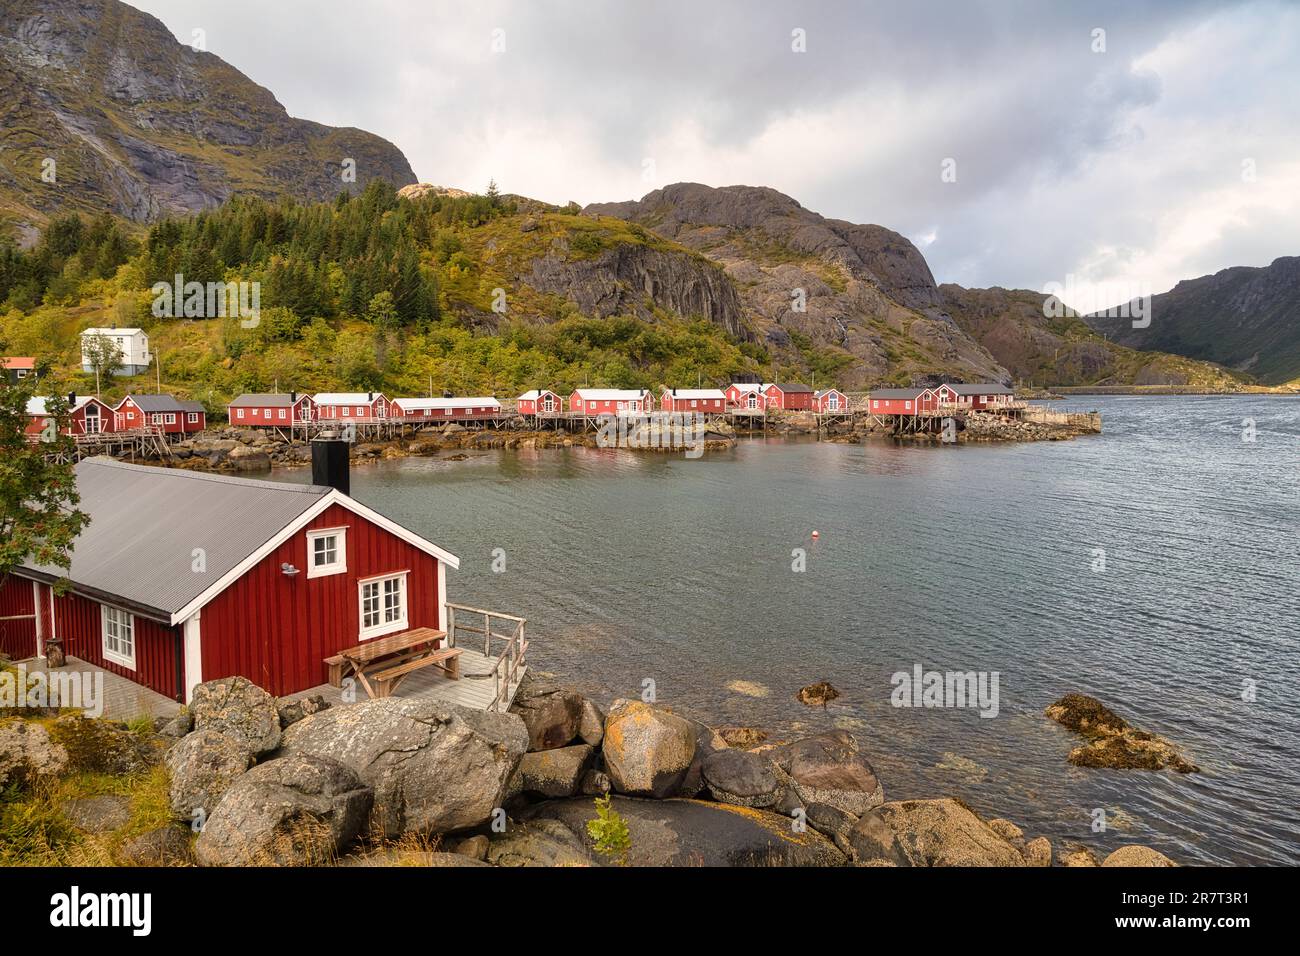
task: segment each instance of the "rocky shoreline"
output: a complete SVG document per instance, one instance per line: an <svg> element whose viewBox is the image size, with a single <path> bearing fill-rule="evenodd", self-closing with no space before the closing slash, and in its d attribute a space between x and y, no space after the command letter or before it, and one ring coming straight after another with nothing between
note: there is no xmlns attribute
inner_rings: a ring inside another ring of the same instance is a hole
<svg viewBox="0 0 1300 956"><path fill-rule="evenodd" d="M606 710L569 686L530 674L509 713L495 714L418 699L391 698L330 707L320 699L278 700L242 677L200 684L188 709L144 728L54 712L0 719L0 785L34 801L30 814L51 813L106 865L585 866L1172 866L1174 861L1145 846L1124 846L1100 861L1086 848L1057 853L1045 836L1029 838L1010 819L984 818L956 797L891 802L859 739L843 729L772 743L753 727L716 730L655 703L617 699ZM131 823L143 798L101 782L95 795L65 799L41 810L57 781L96 774L118 781L148 781L163 818L149 829ZM1076 696L1068 714L1111 713ZM1098 732L1123 732L1108 723Z"/></svg>

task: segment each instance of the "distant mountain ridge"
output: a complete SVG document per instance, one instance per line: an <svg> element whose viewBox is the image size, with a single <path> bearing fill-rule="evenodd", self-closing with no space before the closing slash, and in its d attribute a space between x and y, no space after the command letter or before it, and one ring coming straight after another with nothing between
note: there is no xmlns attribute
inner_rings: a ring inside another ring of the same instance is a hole
<svg viewBox="0 0 1300 956"><path fill-rule="evenodd" d="M1116 342L1138 349L1157 349L1227 366L1249 374L1270 385L1300 379L1300 257L1280 257L1266 267L1234 267L1194 279L1180 281L1171 291L1152 297L1150 326L1135 330L1130 319L1097 315L1086 316L1084 321Z"/></svg>
<svg viewBox="0 0 1300 956"><path fill-rule="evenodd" d="M165 215L191 213L218 206L237 193L313 201L332 199L339 191L359 189L376 177L399 187L417 182L409 163L396 146L370 133L292 118L271 93L216 56L180 44L161 21L116 0L6 0L0 7L0 228L28 242L50 217L64 211L108 212L134 222L147 222ZM355 184L344 181L344 163L355 162ZM49 178L47 160L54 160L53 183Z"/></svg>

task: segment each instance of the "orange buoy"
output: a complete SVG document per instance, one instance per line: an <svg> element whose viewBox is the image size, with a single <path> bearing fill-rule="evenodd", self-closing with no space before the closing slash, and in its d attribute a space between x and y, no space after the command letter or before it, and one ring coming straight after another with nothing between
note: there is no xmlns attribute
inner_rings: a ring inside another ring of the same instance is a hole
<svg viewBox="0 0 1300 956"><path fill-rule="evenodd" d="M811 536L815 539L819 538L820 535L818 530L814 530Z"/></svg>

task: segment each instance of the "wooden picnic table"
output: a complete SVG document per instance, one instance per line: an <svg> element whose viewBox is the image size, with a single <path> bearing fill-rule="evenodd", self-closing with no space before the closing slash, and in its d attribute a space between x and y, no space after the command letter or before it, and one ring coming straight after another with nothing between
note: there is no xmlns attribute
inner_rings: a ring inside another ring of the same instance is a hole
<svg viewBox="0 0 1300 956"><path fill-rule="evenodd" d="M385 698L391 696L400 682L408 675L429 666L439 667L453 680L459 679L459 663L460 649L439 646L447 636L445 631L424 627L376 639L342 650L325 661L329 666L329 683L340 688L346 678L355 675L371 698Z"/></svg>

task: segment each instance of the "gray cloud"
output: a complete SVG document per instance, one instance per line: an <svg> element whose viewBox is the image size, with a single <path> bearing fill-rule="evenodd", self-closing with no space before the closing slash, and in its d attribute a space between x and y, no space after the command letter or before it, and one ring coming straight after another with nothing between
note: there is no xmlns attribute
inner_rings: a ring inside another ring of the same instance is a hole
<svg viewBox="0 0 1300 956"><path fill-rule="evenodd" d="M1300 8L1280 0L1230 3L1183 0L1050 5L1033 2L908 3L584 2L449 2L386 0L366 5L253 0L136 0L186 41L196 26L207 30L208 48L271 89L294 115L372 130L397 142L423 180L480 190L494 176L503 189L557 202L631 199L673 180L771 185L828 216L896 228L921 245L939 281L1040 288L1069 274L1093 281L1142 280L1160 290L1187 276L1300 251L1300 146L1290 91L1300 88ZM807 53L791 52L791 30L806 30ZM940 181L941 162L956 161L957 182ZM1105 29L1106 52L1093 52L1093 30ZM505 53L492 53L493 30L503 31ZM1247 159L1259 170L1253 183L1240 174Z"/></svg>

